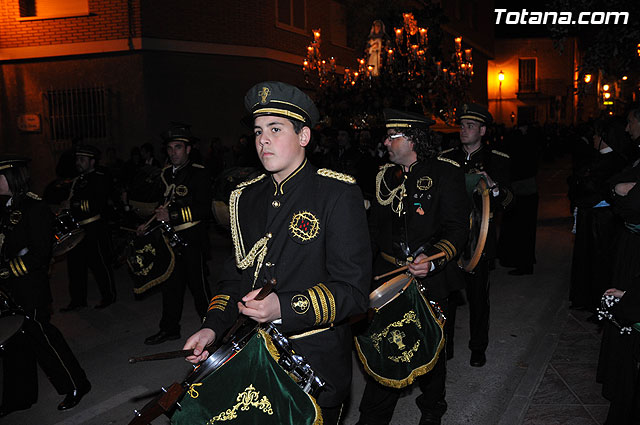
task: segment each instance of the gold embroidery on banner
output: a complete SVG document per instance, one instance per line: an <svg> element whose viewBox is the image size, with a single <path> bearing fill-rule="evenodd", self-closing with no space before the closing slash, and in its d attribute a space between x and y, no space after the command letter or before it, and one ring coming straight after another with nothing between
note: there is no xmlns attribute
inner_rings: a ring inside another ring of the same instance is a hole
<svg viewBox="0 0 640 425"><path fill-rule="evenodd" d="M135 251L136 254L135 259L136 263L140 266L140 270L132 272L137 275L147 276L154 266L154 262L152 262L146 267L144 267L144 259L141 254L149 252L152 256L156 256L156 250L151 244L147 244L142 248Z"/></svg>
<svg viewBox="0 0 640 425"><path fill-rule="evenodd" d="M409 312L405 313L402 319L398 321L394 322L390 324L380 332L372 334L371 339L372 339L374 348L380 353L380 344L383 339L387 338L389 334L396 330L392 328L400 328L407 324L414 323L420 330L422 327L415 311L411 310Z"/></svg>
<svg viewBox="0 0 640 425"><path fill-rule="evenodd" d="M312 212L302 211L297 213L293 216L289 226L289 229L293 237L297 238L304 242L308 241L317 237L320 228L319 221Z"/></svg>
<svg viewBox="0 0 640 425"><path fill-rule="evenodd" d="M433 183L431 178L427 176L425 176L418 179L416 184L417 188L424 191L429 190L432 186Z"/></svg>
<svg viewBox="0 0 640 425"><path fill-rule="evenodd" d="M416 341L412 348L411 349L407 351L403 351L400 356L388 356L387 358L392 361L396 363L404 362L405 363L409 363L413 357L414 355L418 350L420 345L420 341ZM404 349L404 347L400 350Z"/></svg>
<svg viewBox="0 0 640 425"><path fill-rule="evenodd" d="M270 402L266 395L260 398L260 392L256 390L251 383L243 392L238 394L236 400L238 403L231 408L210 419L207 423L208 425L212 425L219 421L221 422L236 419L238 416L238 410L243 411L247 411L252 407L256 408L269 415L273 415L273 410Z"/></svg>
<svg viewBox="0 0 640 425"><path fill-rule="evenodd" d="M268 103L267 102L267 99L268 97L271 93L270 89L267 87L263 87L258 93L261 99L261 103L264 104Z"/></svg>
<svg viewBox="0 0 640 425"><path fill-rule="evenodd" d="M296 294L291 300L291 306L294 311L298 314L304 314L308 311L310 304L310 300L305 296L300 294Z"/></svg>
<svg viewBox="0 0 640 425"><path fill-rule="evenodd" d="M199 394L195 387L203 385L203 383L195 383L191 385L187 391L187 392L191 397L195 399L199 397Z"/></svg>

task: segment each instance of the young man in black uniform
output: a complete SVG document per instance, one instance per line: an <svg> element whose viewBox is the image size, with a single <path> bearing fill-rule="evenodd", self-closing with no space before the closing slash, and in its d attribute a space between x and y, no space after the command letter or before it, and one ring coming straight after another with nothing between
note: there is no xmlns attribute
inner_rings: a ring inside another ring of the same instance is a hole
<svg viewBox="0 0 640 425"><path fill-rule="evenodd" d="M188 125L174 122L171 128L163 136L170 165L164 168L161 175L165 188L162 204L155 212L156 220L169 223L187 246L174 248L176 252L175 267L169 278L161 284L162 294L162 315L159 326L159 332L145 339L145 344L153 345L180 338L180 321L182 314L185 290L187 286L193 296L196 311L200 317L205 317L209 298L209 285L205 276L206 258L208 243L207 220L211 219L211 196L209 175L203 166L190 161L189 157L194 139Z"/></svg>
<svg viewBox="0 0 640 425"><path fill-rule="evenodd" d="M466 195L464 175L458 163L449 159L437 158L438 143L428 127L434 122L421 115L389 109L384 111L387 130L385 142L392 164L386 164L376 176L376 201L372 206L369 225L374 249L374 274L379 275L405 264L409 265L409 272L421 281L428 291L429 299L436 302L443 308L446 317L447 298L451 290L462 288L462 282L455 279L455 262L452 262L466 243L468 230L469 202ZM446 356L442 352L435 366L429 373L417 378L422 394L416 401L422 413L420 424L438 424L447 407L445 400ZM389 424L400 394L399 390L383 386L368 378L360 406L360 425ZM427 257L443 252L445 256L433 261L421 262Z"/></svg>
<svg viewBox="0 0 640 425"><path fill-rule="evenodd" d="M37 401L38 389L37 364L42 368L59 394L66 394L65 398L58 406L59 411L73 408L89 390L91 386L83 370L58 329L50 323L50 311L51 295L48 276L53 240L53 215L45 203L34 194L28 191L28 172L26 167L27 159L3 154L0 158L0 288L8 293L11 298L27 314L21 330L5 342L0 341L4 346L0 353L3 357L3 393L0 418L14 411L27 409Z"/></svg>
<svg viewBox="0 0 640 425"><path fill-rule="evenodd" d="M71 299L69 305L60 310L64 312L71 311L87 306L87 288L88 270L91 270L97 283L101 298L101 302L94 307L101 310L116 301L116 290L111 263L111 251L106 220L103 216L106 210L111 184L110 179L101 171L95 169L101 152L95 147L88 145L79 145L76 149L76 167L79 174L73 181L67 205L71 213L85 233L83 240L67 254L67 259L70 295Z"/></svg>
<svg viewBox="0 0 640 425"><path fill-rule="evenodd" d="M245 98L245 105L254 118L255 145L260 159L267 172L255 179L240 184L230 197L231 224L235 255L227 263L217 294L212 300L202 329L187 340L184 349L195 349L196 355L186 358L193 363L206 359L209 354L204 347L223 335L241 313L261 323L279 321L279 329L291 338L293 349L303 355L326 384L317 399L325 425L337 424L343 402L349 394L351 378L351 330L346 318L366 311L371 267L370 249L363 198L352 177L326 169L317 169L306 160L305 151L311 137L311 128L318 120L318 111L309 97L294 86L279 82L263 82L251 88ZM261 301L254 300L265 280L277 278L276 290Z"/></svg>
<svg viewBox="0 0 640 425"><path fill-rule="evenodd" d="M507 208L514 198L510 186L510 162L507 154L488 148L481 142L488 126L492 121L492 117L486 108L476 104L464 104L461 109L458 118L460 125L460 146L441 152L440 157L453 160L461 164L464 172L468 174L479 174L484 177L490 189L491 213ZM496 254L497 239L495 226L491 219L483 255L478 264L471 273L464 272L466 290L470 312L470 336L469 347L472 352L469 365L482 368L486 362L485 351L488 345L490 303L489 298L489 270L493 265ZM450 321L449 330L453 332L455 320L455 304L450 309ZM453 335L449 337L449 355L453 355Z"/></svg>

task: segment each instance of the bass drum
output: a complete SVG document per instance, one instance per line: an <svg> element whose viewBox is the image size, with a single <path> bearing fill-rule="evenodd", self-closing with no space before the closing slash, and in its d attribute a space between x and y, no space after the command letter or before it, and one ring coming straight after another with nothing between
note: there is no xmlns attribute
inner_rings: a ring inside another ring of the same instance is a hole
<svg viewBox="0 0 640 425"><path fill-rule="evenodd" d="M481 257L486 244L489 227L490 213L490 196L488 187L486 182L479 174L465 174L467 191L472 201L473 208L470 214L470 230L469 237L466 249L461 255L457 264L467 272L472 272L477 265Z"/></svg>
<svg viewBox="0 0 640 425"><path fill-rule="evenodd" d="M65 210L56 215L54 225L54 241L52 253L54 258L59 258L77 246L83 239L85 235L85 231L80 227L70 212Z"/></svg>
<svg viewBox="0 0 640 425"><path fill-rule="evenodd" d="M230 227L229 208L228 204L231 193L236 187L240 183L254 178L261 174L261 170L253 167L233 167L225 170L214 180L212 187L212 210L214 218L217 224L228 228Z"/></svg>

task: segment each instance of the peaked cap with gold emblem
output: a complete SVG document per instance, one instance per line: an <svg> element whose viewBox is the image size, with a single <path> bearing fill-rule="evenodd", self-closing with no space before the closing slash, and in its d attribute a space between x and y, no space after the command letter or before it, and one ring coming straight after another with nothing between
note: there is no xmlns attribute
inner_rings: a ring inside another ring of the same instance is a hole
<svg viewBox="0 0 640 425"><path fill-rule="evenodd" d="M434 121L424 116L419 114L392 109L387 108L383 110L386 128L396 128L400 129L405 128L418 128L425 129L434 124Z"/></svg>
<svg viewBox="0 0 640 425"><path fill-rule="evenodd" d="M319 121L319 113L317 108L311 98L295 86L281 82L273 81L267 81L255 85L248 91L245 97L245 107L254 118L258 116L278 116L295 120L301 122L312 128Z"/></svg>
<svg viewBox="0 0 640 425"><path fill-rule="evenodd" d="M491 113L484 107L478 104L464 104L458 111L458 115L457 117L458 121L465 119L473 120L481 123L485 125L489 125L493 120Z"/></svg>
<svg viewBox="0 0 640 425"><path fill-rule="evenodd" d="M0 156L0 174L4 170L11 168L26 167L28 162L30 161L30 158L12 154L4 154Z"/></svg>
<svg viewBox="0 0 640 425"><path fill-rule="evenodd" d="M171 121L169 127L170 128L161 135L161 136L165 144L172 142L182 142L187 145L191 145L199 140L192 134L191 129L191 125L186 123Z"/></svg>

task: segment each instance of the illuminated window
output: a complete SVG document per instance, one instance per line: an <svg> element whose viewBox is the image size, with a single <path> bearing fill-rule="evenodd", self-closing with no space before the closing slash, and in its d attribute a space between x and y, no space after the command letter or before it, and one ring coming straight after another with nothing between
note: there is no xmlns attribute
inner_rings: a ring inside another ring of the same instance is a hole
<svg viewBox="0 0 640 425"><path fill-rule="evenodd" d="M536 89L536 59L534 58L532 59L519 59L519 92L534 92Z"/></svg>
<svg viewBox="0 0 640 425"><path fill-rule="evenodd" d="M78 16L88 15L89 11L88 0L19 0L20 18L56 18Z"/></svg>
<svg viewBox="0 0 640 425"><path fill-rule="evenodd" d="M277 23L303 30L306 30L306 0L276 0L277 6Z"/></svg>
<svg viewBox="0 0 640 425"><path fill-rule="evenodd" d="M90 88L79 88L59 90L50 90L45 93L45 104L48 108L47 113L50 127L51 141L70 140L74 138L87 139L106 139L109 134L109 110L108 105L109 91L102 87L94 87Z"/></svg>

